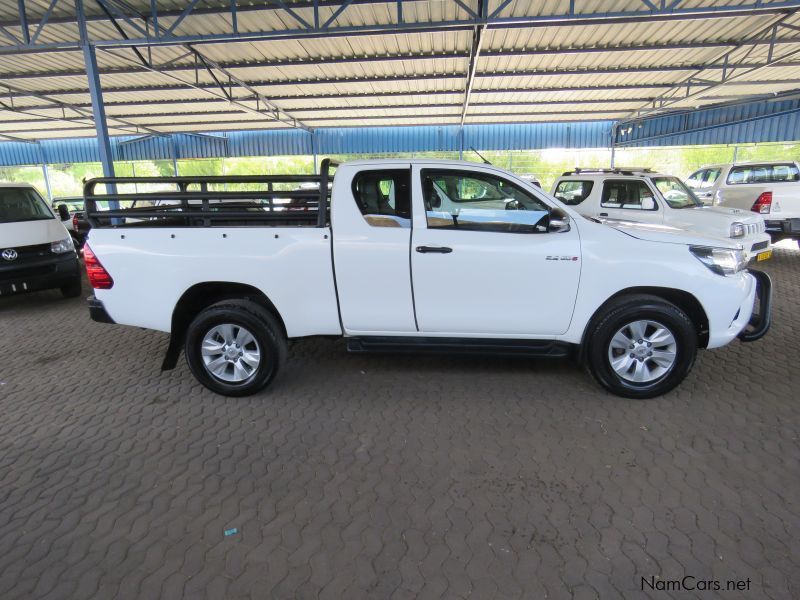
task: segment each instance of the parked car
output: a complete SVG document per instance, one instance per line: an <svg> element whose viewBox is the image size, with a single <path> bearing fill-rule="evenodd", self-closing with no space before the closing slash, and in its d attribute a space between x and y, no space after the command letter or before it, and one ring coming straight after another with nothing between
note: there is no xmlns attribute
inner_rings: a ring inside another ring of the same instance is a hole
<svg viewBox="0 0 800 600"><path fill-rule="evenodd" d="M642 399L665 393L680 383L692 367L698 348L719 348L737 339L750 342L764 335L770 324L771 283L765 272L748 271L739 243L676 229L620 222L610 226L588 218L510 173L484 163L419 160L362 160L339 166L328 194L329 162L316 177L320 192L313 211L242 211L243 206L269 198L307 198L306 190L265 192L237 191L170 192L170 198L187 200L179 206L136 208L128 198L95 193L95 186L113 179L90 180L86 185L87 213L93 228L84 256L89 279L96 291L88 306L93 320L149 328L172 334L163 369L173 368L182 348L195 378L216 393L237 396L255 393L271 381L287 356L287 340L309 336L345 336L349 351L449 352L518 354L555 357L576 355L602 385L615 394ZM260 182L300 180L298 175L252 177ZM119 198L121 209L100 211L96 203ZM193 178L200 190L207 178ZM157 196L141 193L137 198L152 200Z"/></svg>
<svg viewBox="0 0 800 600"><path fill-rule="evenodd" d="M62 221L65 227L70 233L74 241L76 249L82 248L89 230L89 224L85 217L84 206L84 200L82 196L76 197L59 197L54 199L51 203L53 210L58 211L58 207L62 204L66 206L68 213L68 218Z"/></svg>
<svg viewBox="0 0 800 600"><path fill-rule="evenodd" d="M764 218L767 231L775 242L785 239L793 239L800 242L800 166L795 161L763 161L760 162L711 165L698 170L687 179L687 185L695 187L700 195L715 205L756 212Z"/></svg>
<svg viewBox="0 0 800 600"><path fill-rule="evenodd" d="M760 262L771 257L770 237L766 232L763 217L748 210L704 206L678 178L641 168L617 168L613 169L577 169L563 174L554 184L553 195L583 215L597 218L623 220L671 226L709 236L727 239L742 246L746 260L753 258Z"/></svg>
<svg viewBox="0 0 800 600"><path fill-rule="evenodd" d="M542 188L541 182L536 175L530 174L519 174L520 179L537 187Z"/></svg>
<svg viewBox="0 0 800 600"><path fill-rule="evenodd" d="M22 184L0 184L0 296L54 288L59 288L65 297L75 297L81 294L81 277L77 254L74 249L72 238L62 223L67 217L66 206L61 206L55 214L33 186Z"/></svg>

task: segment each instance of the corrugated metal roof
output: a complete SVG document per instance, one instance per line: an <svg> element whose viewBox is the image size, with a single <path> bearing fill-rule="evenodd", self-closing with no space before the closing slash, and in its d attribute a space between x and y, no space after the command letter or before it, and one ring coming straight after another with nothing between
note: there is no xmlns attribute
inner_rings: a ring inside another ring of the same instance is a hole
<svg viewBox="0 0 800 600"><path fill-rule="evenodd" d="M113 116L162 133L284 128L287 124L271 121L267 111L255 115L252 89L260 92L259 110L265 99L310 128L342 128L357 124L370 127L425 125L437 128L461 125L473 42L473 27L461 25L478 9L478 0L419 0L402 2L403 24L365 34L357 28L391 26L398 22L398 3L366 0L348 3L319 5L319 22L353 29L335 34L320 30L288 34L315 20L313 2L241 4L237 19L239 33L281 33L282 39L229 40L195 44L193 48L215 64L208 67L181 43L141 49L154 65L146 68L131 49L96 46L100 77L113 133L134 132ZM800 17L795 6L772 10L776 0L684 0L667 11L747 7L746 12L701 19L662 14L641 0L541 1L514 0L505 6L495 0L488 5L505 19L484 29L464 124L617 120L652 108L655 101L669 92L669 109L684 109L800 88ZM0 132L28 139L93 135L92 128L61 102L89 110L91 106L80 48L59 53L0 53L0 99L15 110L0 109ZM778 21L795 26L776 30L777 45L770 54L767 35L756 45L747 44L729 56L758 69L739 68L733 81L680 101L676 91L692 77L715 82L721 74L721 55ZM180 35L215 35L232 30L228 2L201 2L176 26ZM50 23L39 32L41 43L78 43L73 2L57 2ZM119 32L97 3L86 3L91 40L119 39ZM169 29L188 5L184 0L158 0L159 24ZM11 35L22 36L17 25L18 0L0 0L0 21ZM34 28L50 5L50 0L24 0ZM125 4L142 15L151 13L150 0L129 0ZM141 35L130 23L119 19L117 25L133 38ZM513 20L533 16L549 20L535 23ZM229 76L245 81L251 89L235 85ZM424 25L421 31L403 30L414 23ZM617 18L623 12L638 14L636 19ZM782 55L788 57L769 66L763 64ZM703 68L717 63L720 68L709 71ZM228 104L227 93L238 102Z"/></svg>

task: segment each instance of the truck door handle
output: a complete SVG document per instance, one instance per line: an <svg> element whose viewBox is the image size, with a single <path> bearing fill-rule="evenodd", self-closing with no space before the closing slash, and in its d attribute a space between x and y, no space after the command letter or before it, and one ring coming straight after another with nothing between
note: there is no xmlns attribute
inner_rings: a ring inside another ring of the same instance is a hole
<svg viewBox="0 0 800 600"><path fill-rule="evenodd" d="M420 253L439 253L446 254L452 252L452 248L448 247L432 246L417 246L416 251Z"/></svg>
<svg viewBox="0 0 800 600"><path fill-rule="evenodd" d="M608 216L608 213L604 212L602 212L598 214L600 215L598 216Z"/></svg>

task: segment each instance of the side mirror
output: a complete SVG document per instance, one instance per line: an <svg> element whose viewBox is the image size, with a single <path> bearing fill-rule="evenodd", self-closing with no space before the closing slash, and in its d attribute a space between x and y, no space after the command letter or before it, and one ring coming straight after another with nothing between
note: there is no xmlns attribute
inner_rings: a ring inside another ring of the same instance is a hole
<svg viewBox="0 0 800 600"><path fill-rule="evenodd" d="M567 232L571 229L569 216L561 208L554 208L550 213L548 231L552 233L562 233Z"/></svg>
<svg viewBox="0 0 800 600"><path fill-rule="evenodd" d="M641 204L642 210L655 210L656 208L655 200L651 197L646 197L642 199Z"/></svg>
<svg viewBox="0 0 800 600"><path fill-rule="evenodd" d="M65 221L70 220L70 214L68 209L65 204L58 204L57 210L60 220Z"/></svg>

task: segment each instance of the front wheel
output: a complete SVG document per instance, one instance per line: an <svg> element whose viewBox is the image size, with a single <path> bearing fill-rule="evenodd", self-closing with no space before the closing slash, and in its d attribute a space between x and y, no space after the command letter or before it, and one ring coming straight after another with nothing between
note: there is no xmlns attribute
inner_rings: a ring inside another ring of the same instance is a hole
<svg viewBox="0 0 800 600"><path fill-rule="evenodd" d="M75 298L80 296L82 292L82 283L81 276L77 275L70 283L60 288L62 295L66 298Z"/></svg>
<svg viewBox="0 0 800 600"><path fill-rule="evenodd" d="M632 295L620 298L609 304L598 316L588 332L587 365L591 373L600 384L613 393L628 398L645 399L661 395L671 390L683 381L693 365L697 350L697 333L694 325L687 315L677 306L654 296L642 295Z"/></svg>
<svg viewBox="0 0 800 600"><path fill-rule="evenodd" d="M272 314L258 304L248 300L229 300L212 305L201 312L189 325L185 341L185 353L188 365L194 375L204 386L217 393L228 396L244 396L253 394L266 387L277 373L287 354L287 343L281 327Z"/></svg>

